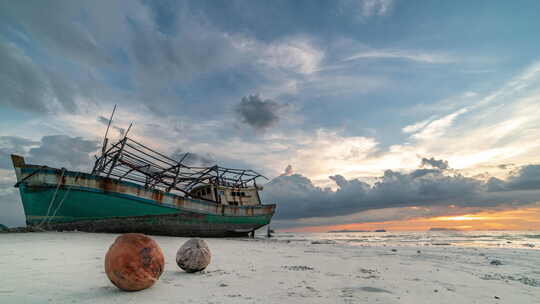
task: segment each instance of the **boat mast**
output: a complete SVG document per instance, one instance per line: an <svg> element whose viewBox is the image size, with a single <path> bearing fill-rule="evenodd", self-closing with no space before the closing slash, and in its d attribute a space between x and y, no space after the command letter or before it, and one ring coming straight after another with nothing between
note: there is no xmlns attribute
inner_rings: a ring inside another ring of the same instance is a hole
<svg viewBox="0 0 540 304"><path fill-rule="evenodd" d="M95 156L97 157L96 161L92 170L92 174L94 174L99 168L103 159L103 157L106 152L107 147L108 143L108 134L117 106L117 104L115 104L109 120L108 123L106 131L104 137L102 145L101 153L100 157Z"/></svg>
<svg viewBox="0 0 540 304"><path fill-rule="evenodd" d="M117 104L115 104L109 120L105 134L102 146L102 156L105 152L107 147L108 142L108 138L107 138L111 123L112 123L113 117L115 113L116 107L117 109Z"/></svg>

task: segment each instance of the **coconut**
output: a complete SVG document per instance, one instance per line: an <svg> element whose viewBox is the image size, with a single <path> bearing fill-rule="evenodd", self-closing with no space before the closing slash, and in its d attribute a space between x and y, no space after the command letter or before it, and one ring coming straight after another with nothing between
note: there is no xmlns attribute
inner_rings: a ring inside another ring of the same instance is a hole
<svg viewBox="0 0 540 304"><path fill-rule="evenodd" d="M105 272L112 283L121 290L130 291L137 291L151 287L159 278L163 271L164 265L164 257L161 249L157 243L146 235L134 233L130 233L119 236L111 246L105 256Z"/></svg>
<svg viewBox="0 0 540 304"><path fill-rule="evenodd" d="M176 256L176 261L179 267L185 271L189 273L197 272L205 269L209 264L211 260L211 253L206 241L198 238L193 238L184 243L179 249Z"/></svg>

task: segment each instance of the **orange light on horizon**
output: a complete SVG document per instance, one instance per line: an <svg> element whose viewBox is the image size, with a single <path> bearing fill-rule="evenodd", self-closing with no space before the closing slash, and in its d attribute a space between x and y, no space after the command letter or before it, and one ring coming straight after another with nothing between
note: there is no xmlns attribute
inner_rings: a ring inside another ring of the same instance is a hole
<svg viewBox="0 0 540 304"><path fill-rule="evenodd" d="M366 222L338 225L301 227L288 229L285 231L298 232L326 232L332 230L367 230L371 231L379 229L383 229L397 231L425 231L431 228L449 228L463 230L535 230L540 231L540 203L519 208L499 211L487 211L475 213L468 212L460 215L442 216L427 218L415 218L404 220L373 222Z"/></svg>
<svg viewBox="0 0 540 304"><path fill-rule="evenodd" d="M442 217L436 217L431 219L431 220L436 221L463 221L480 220L493 219L492 217L478 216L467 214L465 215L460 216Z"/></svg>

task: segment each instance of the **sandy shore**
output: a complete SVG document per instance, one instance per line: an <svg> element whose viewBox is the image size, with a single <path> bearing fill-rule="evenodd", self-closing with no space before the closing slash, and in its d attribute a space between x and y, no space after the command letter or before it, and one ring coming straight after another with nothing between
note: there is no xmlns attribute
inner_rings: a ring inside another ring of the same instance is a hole
<svg viewBox="0 0 540 304"><path fill-rule="evenodd" d="M211 265L203 273L187 274L177 267L174 260L177 248L187 239L170 237L153 237L163 249L166 259L166 268L159 282L153 287L144 291L127 293L117 290L108 280L104 272L103 261L106 251L117 235L70 232L66 233L12 233L0 234L0 303L303 303L536 303L540 303L540 249L498 249L440 246L402 247L373 247L330 244L314 244L304 241L292 242L258 239L206 239L213 254ZM496 258L503 265L491 265Z"/></svg>

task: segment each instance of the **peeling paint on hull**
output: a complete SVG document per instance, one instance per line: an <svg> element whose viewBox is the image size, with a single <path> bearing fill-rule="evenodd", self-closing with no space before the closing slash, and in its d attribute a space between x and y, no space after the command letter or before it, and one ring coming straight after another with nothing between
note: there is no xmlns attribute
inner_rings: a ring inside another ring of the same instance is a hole
<svg viewBox="0 0 540 304"><path fill-rule="evenodd" d="M178 236L243 236L253 230L269 224L275 210L275 205L241 206L231 206L182 197L174 194L148 189L136 184L79 172L66 171L62 174L61 170L48 168L29 176L19 187L28 225L38 225L42 224L44 228L54 230L71 230L120 233L133 232L152 234ZM16 168L19 181L35 172L36 168Z"/></svg>

